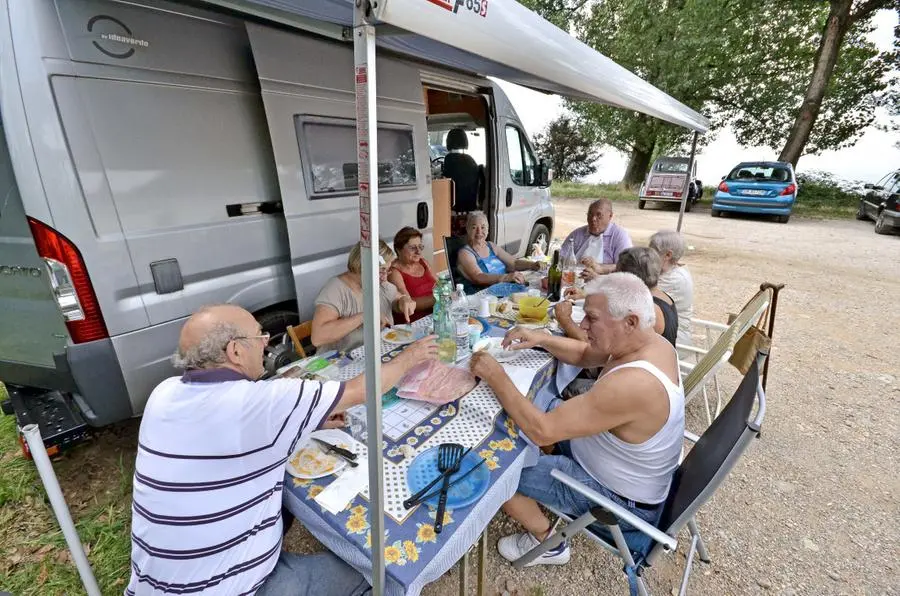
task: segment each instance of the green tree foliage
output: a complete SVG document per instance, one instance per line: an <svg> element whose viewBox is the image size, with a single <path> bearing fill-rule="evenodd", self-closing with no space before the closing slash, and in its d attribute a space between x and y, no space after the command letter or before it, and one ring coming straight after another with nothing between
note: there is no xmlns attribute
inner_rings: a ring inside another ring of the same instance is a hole
<svg viewBox="0 0 900 596"><path fill-rule="evenodd" d="M714 130L730 124L741 144L769 146L775 151L782 147L804 102L831 4L824 0L783 0L777 3L754 0L596 0L579 9L580 0L530 0L533 8L551 20L566 25L584 42L692 108L711 117ZM851 145L873 120L876 107L884 101L889 61L864 37L871 28L870 14L852 22L843 39L842 46L805 151L814 152ZM587 127L587 132L597 143L613 147L631 156L623 182L629 185L640 184L655 156L674 152L685 153L690 136L686 130L630 111L581 102L569 102L568 106Z"/></svg>
<svg viewBox="0 0 900 596"><path fill-rule="evenodd" d="M601 155L595 144L583 133L583 127L579 126L569 115L564 114L550 123L543 133L536 135L534 139L537 150L542 157L548 160L553 169L555 178L564 181L573 181L585 176L592 174L597 170L596 162Z"/></svg>

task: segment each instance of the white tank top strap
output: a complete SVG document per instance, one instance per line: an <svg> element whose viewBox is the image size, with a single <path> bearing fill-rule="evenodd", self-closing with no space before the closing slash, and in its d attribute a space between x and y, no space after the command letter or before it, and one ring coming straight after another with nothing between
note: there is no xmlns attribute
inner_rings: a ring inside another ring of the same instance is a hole
<svg viewBox="0 0 900 596"><path fill-rule="evenodd" d="M679 374L679 383L676 384L663 372L657 367L651 363L645 360L640 360L629 362L616 366L602 376L606 376L624 368L639 368L644 370L651 374L659 380L668 391L677 391L681 389L681 379Z"/></svg>

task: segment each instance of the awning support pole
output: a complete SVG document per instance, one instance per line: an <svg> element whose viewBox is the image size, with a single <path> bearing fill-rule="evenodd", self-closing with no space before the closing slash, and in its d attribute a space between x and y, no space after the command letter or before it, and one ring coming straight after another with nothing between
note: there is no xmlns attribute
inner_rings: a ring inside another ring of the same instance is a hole
<svg viewBox="0 0 900 596"><path fill-rule="evenodd" d="M379 223L377 161L376 50L375 41L375 28L371 24L371 4L366 0L356 0L353 35L354 45L354 77L357 125L360 232L364 305L364 319L365 373L370 506L368 512L371 537L372 584L374 596L381 596L385 593L383 480L381 366L379 251Z"/></svg>
<svg viewBox="0 0 900 596"><path fill-rule="evenodd" d="M683 189L677 226L676 231L681 232L683 218L687 201L689 200L688 194L689 190L689 186L693 172L695 156L699 133L696 130L693 135L692 146L689 159L688 170Z"/></svg>

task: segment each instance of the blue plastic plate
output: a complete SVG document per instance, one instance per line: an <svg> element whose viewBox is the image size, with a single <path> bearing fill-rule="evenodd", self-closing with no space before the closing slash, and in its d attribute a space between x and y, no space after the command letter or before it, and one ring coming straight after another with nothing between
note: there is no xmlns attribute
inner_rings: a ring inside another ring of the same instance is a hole
<svg viewBox="0 0 900 596"><path fill-rule="evenodd" d="M516 292L524 292L528 290L528 287L523 285L509 282L505 282L492 285L485 290L488 293L498 297L499 298L504 298Z"/></svg>
<svg viewBox="0 0 900 596"><path fill-rule="evenodd" d="M448 490L447 509L455 509L469 506L479 500L486 492L489 486L490 472L485 463L458 484ZM410 465L407 471L407 483L411 494L415 494L439 475L437 464L438 447L434 447L419 454ZM481 461L481 457L470 451L462 460L459 471L451 476L451 482L464 474ZM423 502L436 507L439 499L440 482L431 489L435 494Z"/></svg>
<svg viewBox="0 0 900 596"><path fill-rule="evenodd" d="M470 315L469 320L471 325L472 320L477 321L482 327L481 335L483 336L490 330L491 324L485 319L481 317Z"/></svg>

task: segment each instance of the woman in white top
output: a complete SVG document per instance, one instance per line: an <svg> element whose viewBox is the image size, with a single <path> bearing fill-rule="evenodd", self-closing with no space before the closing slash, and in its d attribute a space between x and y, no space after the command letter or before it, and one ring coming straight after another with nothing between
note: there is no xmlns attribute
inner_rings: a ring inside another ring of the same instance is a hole
<svg viewBox="0 0 900 596"><path fill-rule="evenodd" d="M363 305L361 248L358 242L348 255L347 271L330 279L321 290L316 300L316 307L312 323L311 342L321 352L330 350L349 351L363 344ZM380 272L381 326L389 326L394 324L393 313L399 313L406 323L415 311L416 305L415 301L407 295L400 294L395 286L387 281L387 275L395 256L390 247L383 241L379 241L379 254L381 261Z"/></svg>
<svg viewBox="0 0 900 596"><path fill-rule="evenodd" d="M692 345L693 291L694 286L691 274L686 266L679 263L684 254L685 248L684 240L681 234L674 230L662 230L651 236L649 246L659 253L662 261L662 272L658 280L658 288L670 296L674 302L678 315L678 322L677 343L688 346Z"/></svg>

